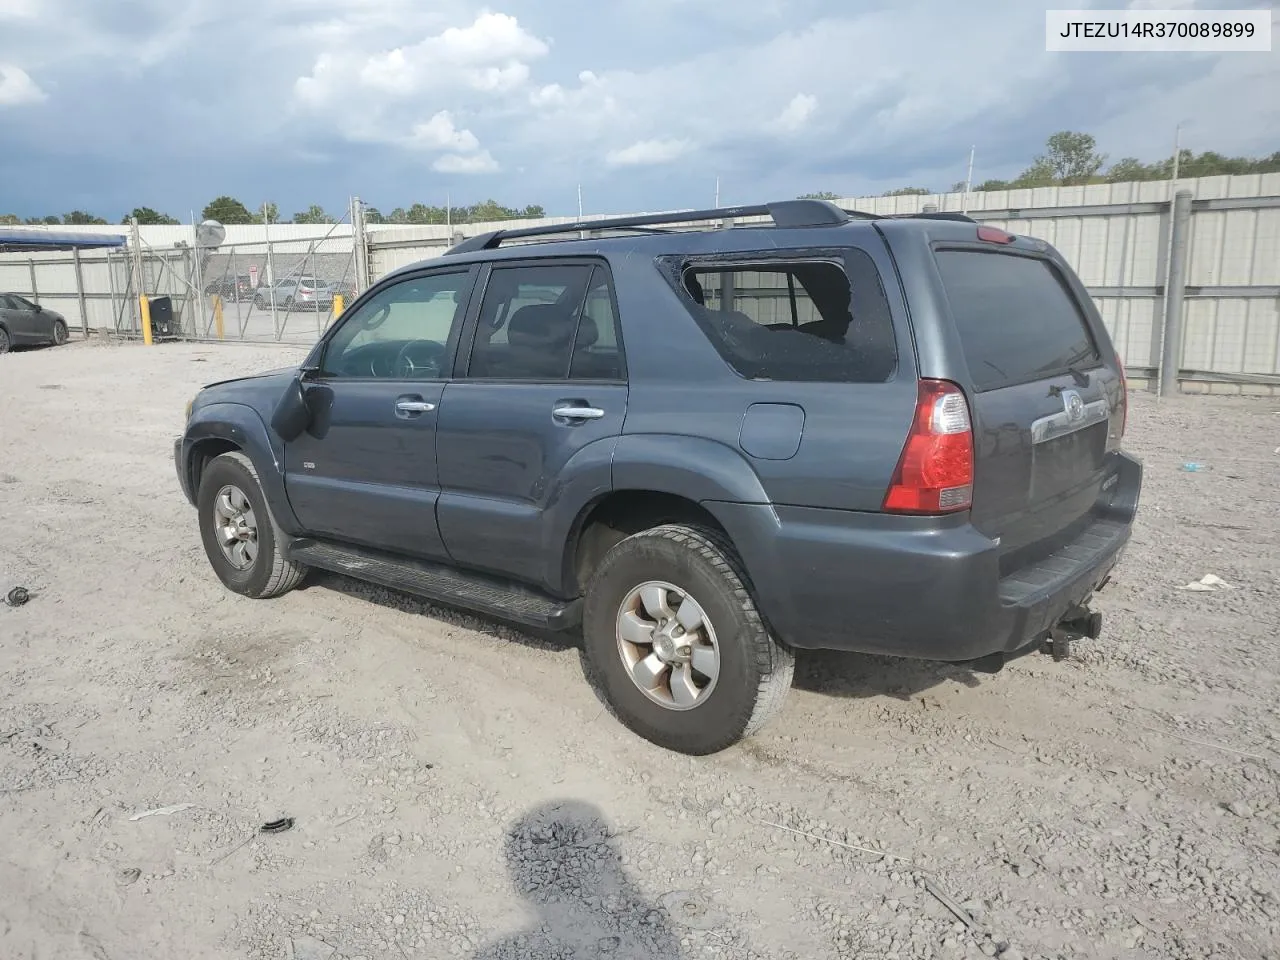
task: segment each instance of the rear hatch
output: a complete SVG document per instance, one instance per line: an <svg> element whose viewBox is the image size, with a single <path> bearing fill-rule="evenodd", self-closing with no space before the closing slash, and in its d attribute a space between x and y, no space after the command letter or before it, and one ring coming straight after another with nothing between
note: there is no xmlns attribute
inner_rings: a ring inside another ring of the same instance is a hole
<svg viewBox="0 0 1280 960"><path fill-rule="evenodd" d="M1075 538L1091 522L1091 512L1111 483L1114 467L1108 454L1118 443L1124 410L1122 370L1095 308L1066 265L1036 242L983 230L997 242L936 245L933 252L971 379L975 464L971 523L989 537L999 538L1004 572L1033 561Z"/></svg>

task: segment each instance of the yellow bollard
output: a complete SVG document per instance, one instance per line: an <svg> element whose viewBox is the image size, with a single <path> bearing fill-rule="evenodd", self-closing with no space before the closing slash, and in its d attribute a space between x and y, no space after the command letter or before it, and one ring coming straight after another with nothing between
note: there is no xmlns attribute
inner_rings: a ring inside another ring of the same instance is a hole
<svg viewBox="0 0 1280 960"><path fill-rule="evenodd" d="M336 320L340 317L344 309L344 298L342 294L335 294L333 297L333 303L332 307L333 313L333 319Z"/></svg>
<svg viewBox="0 0 1280 960"><path fill-rule="evenodd" d="M149 300L146 295L140 295L139 298L143 339L145 345L153 345L153 339Z"/></svg>
<svg viewBox="0 0 1280 960"><path fill-rule="evenodd" d="M224 324L223 301L221 296L215 294L212 298L213 302L214 320L217 338L224 339Z"/></svg>

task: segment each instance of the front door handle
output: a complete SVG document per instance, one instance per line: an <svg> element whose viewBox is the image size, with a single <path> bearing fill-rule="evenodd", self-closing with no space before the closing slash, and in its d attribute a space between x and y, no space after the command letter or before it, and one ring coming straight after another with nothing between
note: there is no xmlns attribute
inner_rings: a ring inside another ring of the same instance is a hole
<svg viewBox="0 0 1280 960"><path fill-rule="evenodd" d="M402 414L421 413L431 412L436 408L436 404L420 400L403 399L396 402L396 408L397 412Z"/></svg>
<svg viewBox="0 0 1280 960"><path fill-rule="evenodd" d="M606 414L603 409L577 404L566 404L556 406L553 410L553 415L557 418L570 419L591 420L603 418Z"/></svg>

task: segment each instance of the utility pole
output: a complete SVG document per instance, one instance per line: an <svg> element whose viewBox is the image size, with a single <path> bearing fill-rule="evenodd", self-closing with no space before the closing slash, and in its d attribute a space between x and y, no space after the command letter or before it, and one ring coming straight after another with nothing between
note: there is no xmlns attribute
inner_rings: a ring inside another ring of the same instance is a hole
<svg viewBox="0 0 1280 960"><path fill-rule="evenodd" d="M715 188L714 209L719 209L720 205L720 178L718 175L715 180Z"/></svg>
<svg viewBox="0 0 1280 960"><path fill-rule="evenodd" d="M962 213L967 214L968 201L972 186L973 171L976 149L976 145L972 145L970 151L962 205Z"/></svg>

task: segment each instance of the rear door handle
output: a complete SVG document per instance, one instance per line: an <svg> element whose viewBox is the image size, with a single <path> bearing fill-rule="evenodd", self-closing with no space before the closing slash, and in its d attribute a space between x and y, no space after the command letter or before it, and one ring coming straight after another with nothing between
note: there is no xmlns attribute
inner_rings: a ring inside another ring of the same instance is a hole
<svg viewBox="0 0 1280 960"><path fill-rule="evenodd" d="M396 402L396 409L398 413L406 414L431 412L436 408L436 404L420 400L403 399Z"/></svg>
<svg viewBox="0 0 1280 960"><path fill-rule="evenodd" d="M566 404L556 406L553 410L553 414L556 418L590 420L603 418L606 414L603 409L577 404Z"/></svg>

